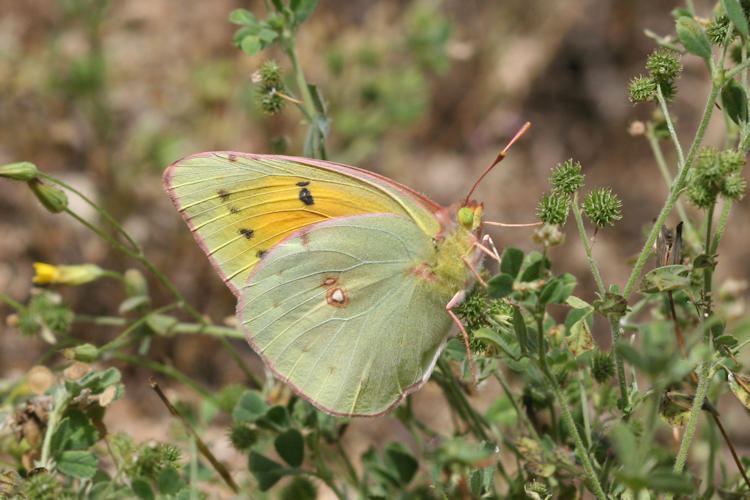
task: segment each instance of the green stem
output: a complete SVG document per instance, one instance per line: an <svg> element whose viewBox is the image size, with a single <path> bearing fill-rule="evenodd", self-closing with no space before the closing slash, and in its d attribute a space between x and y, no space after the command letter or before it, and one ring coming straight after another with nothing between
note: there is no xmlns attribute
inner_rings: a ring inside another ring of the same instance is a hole
<svg viewBox="0 0 750 500"><path fill-rule="evenodd" d="M132 323L121 333L116 338L99 348L100 353L119 348L127 341L127 337L137 328L148 321L149 317L155 314L159 314L175 307L176 307L175 303L157 309L148 313Z"/></svg>
<svg viewBox="0 0 750 500"><path fill-rule="evenodd" d="M730 200L725 200L720 217L713 240L711 247L706 251L710 255L714 254L717 252L720 241L723 235L726 228L731 207L732 203Z"/></svg>
<svg viewBox="0 0 750 500"><path fill-rule="evenodd" d="M296 37L294 33L290 31L286 31L282 36L282 46L284 51L290 59L298 88L304 104L303 111L310 123L310 127L317 127L315 120L317 113L317 109L299 61L296 46ZM322 140L319 147L318 156L322 159L327 159L327 154L325 144Z"/></svg>
<svg viewBox="0 0 750 500"><path fill-rule="evenodd" d="M704 284L703 288L704 302L704 316L706 318L712 314L712 271L710 266L707 266L704 270ZM710 251L714 209L716 204L712 204L706 212L706 228L704 250L707 255Z"/></svg>
<svg viewBox="0 0 750 500"><path fill-rule="evenodd" d="M59 387L54 393L53 402L53 408L49 415L42 447L41 457L39 463L41 467L51 469L49 462L50 458L52 436L55 432L60 419L68 405L68 392L63 387Z"/></svg>
<svg viewBox="0 0 750 500"><path fill-rule="evenodd" d="M588 450L584 445L567 403L561 391L557 380L551 372L547 363L543 327L542 329L544 310L542 309L534 315L537 323L538 351L538 357L537 361L542 372L549 382L552 388L556 399L561 408L563 417L574 439L579 457L583 465L586 474L591 484L592 491L600 500L606 500L606 496L599 481L589 457Z"/></svg>
<svg viewBox="0 0 750 500"><path fill-rule="evenodd" d="M606 496L599 481L589 457L589 453L580 436L566 400L561 392L556 380L552 374L546 368L546 361L545 364L545 373L552 387L556 398L561 407L563 417L571 433L575 442L579 457L583 465L584 470L591 484L592 490L596 497L602 500L606 500Z"/></svg>
<svg viewBox="0 0 750 500"><path fill-rule="evenodd" d="M436 364L441 371L435 379L442 388L451 408L455 411L469 428L477 439L489 441L489 438L485 430L486 422L482 416L477 414L473 407L469 404L451 371L450 364L441 357Z"/></svg>
<svg viewBox="0 0 750 500"><path fill-rule="evenodd" d="M678 137L665 99L660 85L657 85L657 99L662 111L669 133L671 139L674 144L678 157L678 165L683 166L685 162L684 154Z"/></svg>
<svg viewBox="0 0 750 500"><path fill-rule="evenodd" d="M593 257L591 246L584 227L580 208L578 202L578 193L576 192L573 197L572 208L582 242L589 262L590 267L600 293L602 296L606 293L606 289L596 262Z"/></svg>
<svg viewBox="0 0 750 500"><path fill-rule="evenodd" d="M694 436L699 415L703 406L703 402L710 387L710 362L703 362L698 371L698 384L684 433L673 469L674 472L678 473L682 472L686 462L690 445Z"/></svg>
<svg viewBox="0 0 750 500"><path fill-rule="evenodd" d="M673 179L667 165L660 145L652 124L649 124L647 129L646 136L659 169L665 181L667 187L671 186ZM698 233L687 214L681 201L679 199L675 205L680 218L684 223L686 230L686 239L693 249L696 250L699 248L699 238Z"/></svg>
<svg viewBox="0 0 750 500"><path fill-rule="evenodd" d="M684 164L680 165L677 176L670 189L670 193L661 210L650 232L634 266L623 292L623 297L628 298L643 268L661 228L672 208L682 192L689 172L703 138L712 113L715 101L721 86L718 82L713 82L712 88L708 98L694 139Z"/></svg>
<svg viewBox="0 0 750 500"><path fill-rule="evenodd" d="M0 292L0 302L4 302L18 311L21 312L25 311L27 308L22 304L16 301L10 297Z"/></svg>
<svg viewBox="0 0 750 500"><path fill-rule="evenodd" d="M121 225L106 211L100 207L94 202L78 190L56 178L47 174L40 172L38 175L74 193L91 207L120 233L128 242L132 246L132 250L139 253L141 252L141 248Z"/></svg>
<svg viewBox="0 0 750 500"><path fill-rule="evenodd" d="M203 334L216 337L223 337L243 339L244 335L236 329L232 328L207 324L185 323L178 323L170 328L170 334ZM90 323L107 326L124 326L129 324L128 320L123 318L106 316L102 317L95 317L80 315L75 315L74 321L85 323Z"/></svg>
<svg viewBox="0 0 750 500"><path fill-rule="evenodd" d="M581 413L584 426L586 441L586 446L588 450L592 445L592 438L591 427L589 417L589 411L587 395L584 380L584 371L580 370L578 376L578 380L581 404Z"/></svg>

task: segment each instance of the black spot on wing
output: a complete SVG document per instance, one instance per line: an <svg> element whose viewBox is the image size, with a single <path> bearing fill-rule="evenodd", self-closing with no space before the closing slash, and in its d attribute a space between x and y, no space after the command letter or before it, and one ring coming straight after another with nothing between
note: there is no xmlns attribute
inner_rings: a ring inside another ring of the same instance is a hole
<svg viewBox="0 0 750 500"><path fill-rule="evenodd" d="M236 214L240 212L240 210L238 208L234 207L230 207L230 209L229 209L231 214Z"/></svg>
<svg viewBox="0 0 750 500"><path fill-rule="evenodd" d="M253 236L254 232L254 230L250 229L244 229L244 228L239 230L239 233L249 240Z"/></svg>
<svg viewBox="0 0 750 500"><path fill-rule="evenodd" d="M265 257L263 256L268 252L265 250L258 250L256 253L256 257L261 258Z"/></svg>
<svg viewBox="0 0 750 500"><path fill-rule="evenodd" d="M296 185L302 187L306 186L310 184L310 181L300 181L296 183Z"/></svg>
<svg viewBox="0 0 750 500"><path fill-rule="evenodd" d="M314 204L314 201L311 192L306 188L302 188L299 193L299 198L305 205L309 206Z"/></svg>
<svg viewBox="0 0 750 500"><path fill-rule="evenodd" d="M222 202L226 202L229 198L230 197L230 193L223 189L219 189L221 190L217 191L217 194L222 201Z"/></svg>

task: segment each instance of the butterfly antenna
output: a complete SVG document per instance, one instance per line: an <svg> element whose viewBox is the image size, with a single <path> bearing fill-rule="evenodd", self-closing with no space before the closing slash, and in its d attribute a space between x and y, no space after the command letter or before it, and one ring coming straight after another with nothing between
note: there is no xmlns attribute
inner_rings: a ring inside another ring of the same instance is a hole
<svg viewBox="0 0 750 500"><path fill-rule="evenodd" d="M474 184L467 196L464 203L464 206L468 204L471 196L478 185L485 176L499 163L503 160L511 146L530 128L530 122L526 122L498 155L491 165L485 170Z"/></svg>

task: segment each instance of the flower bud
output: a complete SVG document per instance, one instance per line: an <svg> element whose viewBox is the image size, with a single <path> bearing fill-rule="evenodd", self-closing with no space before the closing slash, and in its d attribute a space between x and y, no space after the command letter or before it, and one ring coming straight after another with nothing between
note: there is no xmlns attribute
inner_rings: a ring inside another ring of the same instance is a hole
<svg viewBox="0 0 750 500"><path fill-rule="evenodd" d="M93 264L87 264L64 266L55 266L48 264L35 261L34 266L36 274L31 281L37 284L59 284L76 286L96 280L104 276L105 271L99 267Z"/></svg>
<svg viewBox="0 0 750 500"><path fill-rule="evenodd" d="M36 178L38 171L37 167L33 163L27 162L17 162L0 166L0 177L4 177L15 180L24 181L30 181Z"/></svg>
<svg viewBox="0 0 750 500"><path fill-rule="evenodd" d="M97 347L90 343L86 343L70 348L64 349L63 354L66 358L87 363L93 362L97 359L99 352Z"/></svg>
<svg viewBox="0 0 750 500"><path fill-rule="evenodd" d="M45 208L53 213L57 213L61 212L67 208L68 200L64 192L61 191L54 187L42 183L37 179L28 181L28 185Z"/></svg>

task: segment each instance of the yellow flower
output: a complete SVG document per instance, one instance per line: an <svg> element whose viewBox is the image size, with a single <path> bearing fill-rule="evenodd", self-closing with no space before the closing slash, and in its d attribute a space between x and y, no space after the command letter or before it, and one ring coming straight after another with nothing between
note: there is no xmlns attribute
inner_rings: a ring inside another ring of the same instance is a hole
<svg viewBox="0 0 750 500"><path fill-rule="evenodd" d="M55 266L48 264L35 261L34 266L36 274L32 281L37 284L60 284L76 286L93 281L101 277L105 274L104 270L93 264L87 264L63 266Z"/></svg>

